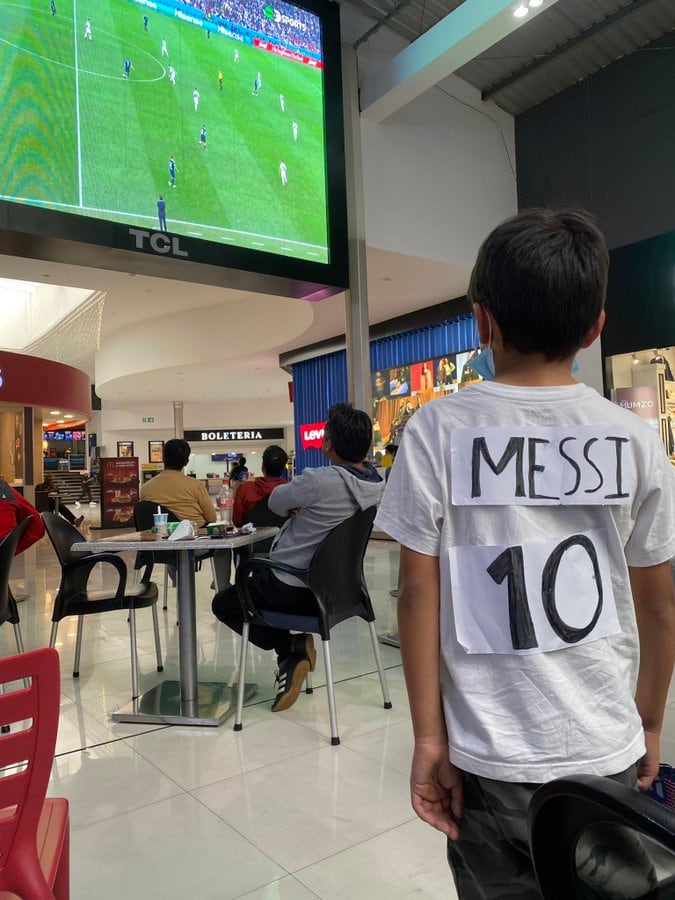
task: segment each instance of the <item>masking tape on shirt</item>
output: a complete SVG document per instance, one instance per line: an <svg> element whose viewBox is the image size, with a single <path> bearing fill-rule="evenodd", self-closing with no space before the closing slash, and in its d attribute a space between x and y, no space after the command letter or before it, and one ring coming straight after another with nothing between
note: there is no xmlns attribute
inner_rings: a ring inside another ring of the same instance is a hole
<svg viewBox="0 0 675 900"><path fill-rule="evenodd" d="M453 610L458 643L470 654L529 654L560 650L603 639L620 631L608 562L607 535L603 528L556 539L509 546L467 546L450 548L450 562Z"/></svg>

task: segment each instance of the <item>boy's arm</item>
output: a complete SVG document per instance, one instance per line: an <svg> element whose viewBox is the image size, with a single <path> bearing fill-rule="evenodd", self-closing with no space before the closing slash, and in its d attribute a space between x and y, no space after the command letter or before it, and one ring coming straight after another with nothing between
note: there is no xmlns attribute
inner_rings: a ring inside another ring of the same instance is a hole
<svg viewBox="0 0 675 900"><path fill-rule="evenodd" d="M317 480L313 469L307 469L301 475L297 476L286 484L280 485L269 495L268 508L277 515L286 516L293 510L309 506L317 499Z"/></svg>
<svg viewBox="0 0 675 900"><path fill-rule="evenodd" d="M413 808L419 817L454 840L459 836L458 820L462 813L463 801L462 773L449 762L448 741L441 699L440 676L440 578L438 557L425 555L401 546L398 604L398 624L405 677L410 704L415 743L411 774L411 796Z"/></svg>
<svg viewBox="0 0 675 900"><path fill-rule="evenodd" d="M647 567L630 567L629 571L640 641L640 664L636 696L636 704L642 720L645 733L646 753L638 766L638 787L643 790L649 787L658 773L660 760L660 738L666 702L675 660L675 594L670 564L666 562L661 564Z"/></svg>

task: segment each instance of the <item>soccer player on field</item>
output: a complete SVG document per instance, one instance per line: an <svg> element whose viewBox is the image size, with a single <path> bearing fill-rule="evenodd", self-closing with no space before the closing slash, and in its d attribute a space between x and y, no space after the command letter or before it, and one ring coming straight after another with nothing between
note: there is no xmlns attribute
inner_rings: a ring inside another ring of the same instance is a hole
<svg viewBox="0 0 675 900"><path fill-rule="evenodd" d="M55 0L50 0L50 3L51 15L54 16L56 15L56 7Z"/></svg>
<svg viewBox="0 0 675 900"><path fill-rule="evenodd" d="M176 167L175 161L173 157L174 156L170 156L168 165L169 167L169 174L170 178L169 182L169 186L173 188L175 187Z"/></svg>
<svg viewBox="0 0 675 900"><path fill-rule="evenodd" d="M198 110L200 95L196 87L193 91L193 95L194 108L195 112Z"/></svg>
<svg viewBox="0 0 675 900"><path fill-rule="evenodd" d="M279 100L282 113L283 112L285 112L285 100L284 96L281 92L279 95Z"/></svg>
<svg viewBox="0 0 675 900"><path fill-rule="evenodd" d="M173 66L169 64L169 71L168 76L171 84L176 85L176 72Z"/></svg>
<svg viewBox="0 0 675 900"><path fill-rule="evenodd" d="M234 62L237 63L239 62L239 53L237 49L235 49L234 54Z"/></svg>
<svg viewBox="0 0 675 900"><path fill-rule="evenodd" d="M162 40L161 52L161 56L165 56L167 57L169 56L166 39Z"/></svg>
<svg viewBox="0 0 675 900"><path fill-rule="evenodd" d="M219 70L218 75L218 81L220 90L222 91L223 87L223 74L221 70Z"/></svg>
<svg viewBox="0 0 675 900"><path fill-rule="evenodd" d="M257 78L258 77L254 78L253 87L253 95L258 95L259 85L259 83Z"/></svg>
<svg viewBox="0 0 675 900"><path fill-rule="evenodd" d="M261 88L262 86L262 78L260 70L259 72L258 70L257 75L258 87Z"/></svg>
<svg viewBox="0 0 675 900"><path fill-rule="evenodd" d="M206 126L202 125L200 132L199 140L198 145L206 151L207 147L206 130Z"/></svg>
<svg viewBox="0 0 675 900"><path fill-rule="evenodd" d="M148 31L149 16L146 13L143 17L143 19L144 31Z"/></svg>
<svg viewBox="0 0 675 900"><path fill-rule="evenodd" d="M294 141L297 141L298 137L298 123L294 120L293 119L292 125L293 137Z"/></svg>
<svg viewBox="0 0 675 900"><path fill-rule="evenodd" d="M90 20L86 18L84 35L84 39L92 40L92 33Z"/></svg>
<svg viewBox="0 0 675 900"><path fill-rule="evenodd" d="M282 160L279 165L279 170L282 186L282 187L287 185L287 166Z"/></svg>
<svg viewBox="0 0 675 900"><path fill-rule="evenodd" d="M131 69L132 69L132 65L130 60L127 56L124 61L124 77L129 78Z"/></svg>

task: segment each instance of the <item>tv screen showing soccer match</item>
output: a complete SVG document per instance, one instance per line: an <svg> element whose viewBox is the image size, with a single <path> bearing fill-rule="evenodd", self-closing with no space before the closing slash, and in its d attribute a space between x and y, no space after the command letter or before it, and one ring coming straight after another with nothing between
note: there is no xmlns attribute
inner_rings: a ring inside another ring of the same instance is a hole
<svg viewBox="0 0 675 900"><path fill-rule="evenodd" d="M287 2L256 0L19 0L3 3L0 37L0 91L4 137L0 154L0 199L150 230L319 263L330 262L322 20L314 12Z"/></svg>

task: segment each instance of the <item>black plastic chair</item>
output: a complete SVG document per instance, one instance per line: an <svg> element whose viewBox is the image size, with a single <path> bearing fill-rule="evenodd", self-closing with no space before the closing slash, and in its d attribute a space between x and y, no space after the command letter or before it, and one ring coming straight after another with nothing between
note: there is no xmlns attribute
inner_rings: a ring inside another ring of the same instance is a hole
<svg viewBox="0 0 675 900"><path fill-rule="evenodd" d="M9 577L17 546L24 532L30 524L31 518L26 517L0 541L0 626L7 622L13 625L16 644L18 653L24 653L24 648L17 606L9 585Z"/></svg>
<svg viewBox="0 0 675 900"><path fill-rule="evenodd" d="M611 779L588 775L580 775L573 778L560 778L544 785L533 796L529 811L530 849L540 890L544 900L571 900L576 897L588 896L581 888L577 873L575 853L577 844L585 831L591 827L603 829L607 824L624 826L652 840L668 851L671 868L675 862L675 814L660 804L636 791ZM641 896L650 900L675 898L675 876L671 876Z"/></svg>
<svg viewBox="0 0 675 900"><path fill-rule="evenodd" d="M154 565L164 565L163 599L162 610L168 610L168 591L169 569L177 570L177 559L176 554L167 552L155 553L149 549L137 552L134 564L135 578L137 578L139 570L145 568L144 578L149 581ZM148 501L138 501L134 507L134 526L137 531L150 530L154 525L154 515L159 507L160 511L168 514L168 522L178 522L179 518L167 507ZM195 570L200 572L202 563L206 558L211 560L213 580L218 590L216 571L213 562L213 550L200 550L195 553Z"/></svg>
<svg viewBox="0 0 675 900"><path fill-rule="evenodd" d="M299 569L273 560L255 557L240 564L236 574L236 585L244 616L239 671L239 685L234 730L242 730L245 672L249 627L253 623L284 629L320 634L323 643L332 745L340 744L337 724L330 650L330 631L339 623L353 617L360 617L368 623L383 696L384 708L388 710L392 706L374 625L375 617L363 574L363 562L376 511L376 507L360 510L331 531L316 551L308 569ZM314 595L318 612L315 617L294 615L257 608L248 590L248 582L253 572L265 568L292 575L304 582Z"/></svg>
<svg viewBox="0 0 675 900"><path fill-rule="evenodd" d="M168 609L168 572L170 568L176 569L176 555L164 553L156 554L148 549L136 553L134 567L136 580L141 569L145 569L144 578L149 581L154 565L164 565L163 597L163 610ZM143 531L150 530L154 525L154 515L159 507L160 511L168 514L168 521L173 522L180 521L168 508L149 501L138 501L134 507L134 526L136 531Z"/></svg>
<svg viewBox="0 0 675 900"><path fill-rule="evenodd" d="M78 622L73 677L79 677L79 672L84 616L116 610L127 610L130 630L132 682L132 700L138 697L138 663L135 610L150 607L152 611L158 673L163 671L158 616L156 607L158 595L157 585L149 581L149 574L147 570L139 583L127 586L127 567L123 560L113 553L72 552L72 546L85 540L79 531L56 514L47 512L41 515L61 567L61 582L54 603L49 647L55 647L59 622L67 616L78 616ZM117 589L89 590L88 581L95 567L106 563L111 565L117 570L119 579Z"/></svg>
<svg viewBox="0 0 675 900"><path fill-rule="evenodd" d="M288 517L280 516L269 509L268 498L264 498L252 507L246 518L246 522L259 527L272 526L280 528L286 522ZM254 550L256 557L268 556L275 538L273 537L267 540L256 543ZM251 557L253 547L242 547L234 551L235 567Z"/></svg>

